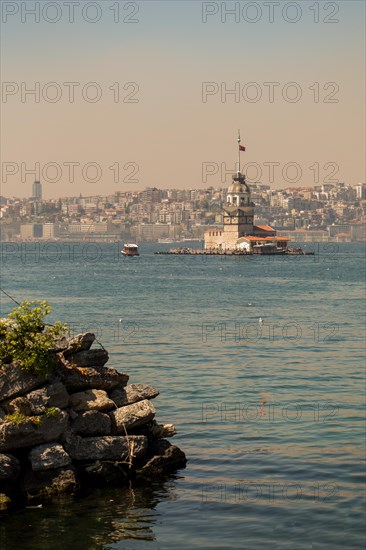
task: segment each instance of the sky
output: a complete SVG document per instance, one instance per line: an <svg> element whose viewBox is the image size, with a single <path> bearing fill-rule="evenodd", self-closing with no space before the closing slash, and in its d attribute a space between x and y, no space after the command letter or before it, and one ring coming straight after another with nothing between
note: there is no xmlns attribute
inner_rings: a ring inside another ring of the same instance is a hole
<svg viewBox="0 0 366 550"><path fill-rule="evenodd" d="M41 179L44 198L112 193L116 191L142 190L146 187L191 188L227 186L236 167L238 128L246 151L241 154L240 164L249 181L268 183L274 188L305 186L342 181L352 185L365 181L365 3L361 1L257 1L203 2L195 0L159 1L60 1L53 2L1 2L1 196L31 197L33 179Z"/></svg>

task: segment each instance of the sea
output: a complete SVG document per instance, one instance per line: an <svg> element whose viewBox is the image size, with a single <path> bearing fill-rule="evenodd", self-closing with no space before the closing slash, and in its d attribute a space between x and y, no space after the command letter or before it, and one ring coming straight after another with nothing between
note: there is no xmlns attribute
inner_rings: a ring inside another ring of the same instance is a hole
<svg viewBox="0 0 366 550"><path fill-rule="evenodd" d="M293 256L241 256L155 255L175 245L159 243L140 244L140 257L126 258L119 254L123 243L45 243L3 243L1 253L2 288L16 300L48 300L52 307L49 322L59 320L69 323L72 334L91 330L110 355L109 365L129 374L131 383L151 384L161 392L154 402L159 423L174 423L178 434L170 440L187 454L187 466L166 479L126 487L92 489L80 498L25 508L0 520L1 550L190 549L298 549L357 550L365 548L365 414L365 342L364 338L365 284L365 248L363 243L307 243L303 248L315 255ZM8 314L15 304L2 292L1 316ZM196 241L183 246L201 247Z"/></svg>

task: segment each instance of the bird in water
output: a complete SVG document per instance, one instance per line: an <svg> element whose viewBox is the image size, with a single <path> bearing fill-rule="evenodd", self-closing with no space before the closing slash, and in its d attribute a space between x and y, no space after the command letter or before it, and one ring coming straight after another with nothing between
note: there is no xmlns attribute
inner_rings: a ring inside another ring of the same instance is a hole
<svg viewBox="0 0 366 550"><path fill-rule="evenodd" d="M262 325L264 321L262 321L264 320L260 317L258 321L259 325Z"/></svg>

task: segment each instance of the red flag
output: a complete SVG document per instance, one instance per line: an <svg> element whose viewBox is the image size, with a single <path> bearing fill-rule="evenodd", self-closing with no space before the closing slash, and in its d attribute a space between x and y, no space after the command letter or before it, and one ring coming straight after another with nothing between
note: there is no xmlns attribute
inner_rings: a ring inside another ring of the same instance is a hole
<svg viewBox="0 0 366 550"><path fill-rule="evenodd" d="M241 151L245 151L246 150L244 146L239 145L239 150Z"/></svg>

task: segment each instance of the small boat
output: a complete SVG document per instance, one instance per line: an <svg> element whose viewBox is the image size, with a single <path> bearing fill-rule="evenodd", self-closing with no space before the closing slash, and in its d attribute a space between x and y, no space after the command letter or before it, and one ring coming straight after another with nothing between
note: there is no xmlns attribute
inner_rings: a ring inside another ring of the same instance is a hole
<svg viewBox="0 0 366 550"><path fill-rule="evenodd" d="M125 246L121 252L124 256L139 256L138 245L136 245L138 244L128 243L123 245Z"/></svg>

